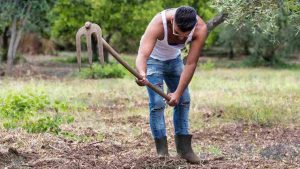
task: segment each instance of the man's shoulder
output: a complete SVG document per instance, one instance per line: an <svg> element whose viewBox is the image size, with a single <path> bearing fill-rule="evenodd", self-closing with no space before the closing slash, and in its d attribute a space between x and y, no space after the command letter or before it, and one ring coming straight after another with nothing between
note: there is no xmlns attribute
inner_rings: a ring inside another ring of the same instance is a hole
<svg viewBox="0 0 300 169"><path fill-rule="evenodd" d="M161 18L161 13L159 13L155 15L152 20L147 29L152 32L150 33L153 35L159 36L158 37L158 38L162 35L164 31L162 17Z"/></svg>
<svg viewBox="0 0 300 169"><path fill-rule="evenodd" d="M159 13L158 13L154 16L152 20L153 24L154 25L158 25L162 24L162 15L160 11Z"/></svg>
<svg viewBox="0 0 300 169"><path fill-rule="evenodd" d="M207 34L207 29L208 31L206 23L200 18L200 21L198 18L198 22L194 33L195 37L201 36L201 37L206 34Z"/></svg>

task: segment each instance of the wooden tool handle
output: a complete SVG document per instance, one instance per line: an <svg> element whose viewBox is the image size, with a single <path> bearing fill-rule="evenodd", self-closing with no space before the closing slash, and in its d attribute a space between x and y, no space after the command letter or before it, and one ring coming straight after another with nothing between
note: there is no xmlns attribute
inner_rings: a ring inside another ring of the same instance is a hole
<svg viewBox="0 0 300 169"><path fill-rule="evenodd" d="M103 44L104 46L115 59L121 64L130 72L138 79L142 79L143 78L136 70L131 67L130 66L128 63L121 59L120 55L102 38ZM170 97L158 88L152 84L150 83L148 83L147 86L164 98L168 101L170 100Z"/></svg>

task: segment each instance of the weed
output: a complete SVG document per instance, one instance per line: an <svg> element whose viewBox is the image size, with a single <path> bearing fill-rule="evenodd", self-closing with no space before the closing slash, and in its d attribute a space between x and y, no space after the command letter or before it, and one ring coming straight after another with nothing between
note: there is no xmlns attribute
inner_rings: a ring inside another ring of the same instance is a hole
<svg viewBox="0 0 300 169"><path fill-rule="evenodd" d="M215 156L219 156L222 155L222 151L216 146L210 145L207 147L207 151L211 154Z"/></svg>
<svg viewBox="0 0 300 169"><path fill-rule="evenodd" d="M74 121L74 117L70 116L64 116L57 114L54 117L44 114L43 113L41 117L37 118L39 116L38 112L47 109L54 109L57 113L61 111L66 111L69 105L65 102L60 101L56 100L52 103L49 97L45 92L36 90L38 91L32 92L34 91L29 89L25 89L22 91L9 91L6 97L0 98L0 105L1 103L0 112L0 116L4 121L2 126L6 129L12 129L20 127L32 133L49 132L58 133L60 130L59 126L64 123L70 123Z"/></svg>
<svg viewBox="0 0 300 169"><path fill-rule="evenodd" d="M75 141L82 142L98 141L103 141L105 137L104 136L103 134L99 133L97 135L93 136L79 135L74 133L70 131L63 131L58 134L65 138Z"/></svg>
<svg viewBox="0 0 300 169"><path fill-rule="evenodd" d="M214 69L215 67L215 63L211 60L207 60L206 62L200 65L201 69L208 71Z"/></svg>
<svg viewBox="0 0 300 169"><path fill-rule="evenodd" d="M122 65L114 64L107 64L105 65L93 64L91 68L84 68L79 72L79 76L83 78L90 79L108 78L123 78L126 74L126 73L125 69L120 66Z"/></svg>

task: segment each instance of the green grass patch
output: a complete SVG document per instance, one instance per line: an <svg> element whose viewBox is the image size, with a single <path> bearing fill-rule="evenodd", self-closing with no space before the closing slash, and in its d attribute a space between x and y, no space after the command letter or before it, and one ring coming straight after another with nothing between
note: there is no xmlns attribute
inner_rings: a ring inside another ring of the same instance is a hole
<svg viewBox="0 0 300 169"><path fill-rule="evenodd" d="M50 62L59 63L77 64L77 59L76 52L60 52L58 55L58 57L54 57L50 59ZM135 61L136 57L135 55L127 54L120 54L121 58L122 59L128 63L129 65L134 67L135 65ZM82 52L81 57L81 62L84 64L88 64L88 59L87 52ZM118 63L116 59L113 56L109 55L109 62L112 63ZM96 63L99 62L98 59L92 62Z"/></svg>
<svg viewBox="0 0 300 169"><path fill-rule="evenodd" d="M215 70L196 73L190 85L190 89L192 97L190 113L191 125L192 128L197 129L201 128L205 126L219 125L223 123L227 123L238 122L268 126L280 124L296 124L300 122L300 100L299 71L289 70L259 69L217 69ZM211 114L209 121L205 118L205 114Z"/></svg>
<svg viewBox="0 0 300 169"><path fill-rule="evenodd" d="M204 63L200 64L200 69L205 70L207 71L212 70L215 68L215 63L211 60L210 59L208 60Z"/></svg>
<svg viewBox="0 0 300 169"><path fill-rule="evenodd" d="M117 64L107 64L103 65L97 64L93 64L91 68L83 68L78 74L79 77L87 79L91 79L108 78L123 78L126 74L127 73L126 71L121 65Z"/></svg>
<svg viewBox="0 0 300 169"><path fill-rule="evenodd" d="M71 56L63 57L62 56L56 57L51 59L50 61L56 63L64 63L73 64L77 64L77 59L75 54L74 56L69 57ZM81 60L82 63L88 63L88 58L86 57L82 57Z"/></svg>
<svg viewBox="0 0 300 169"><path fill-rule="evenodd" d="M36 111L45 109L48 104L51 102L45 93L40 91L36 92L31 91L27 89L25 92L21 93L10 91L6 97L2 98L0 98L1 107L0 108L0 114L2 118L4 118L20 120L32 115Z"/></svg>
<svg viewBox="0 0 300 169"><path fill-rule="evenodd" d="M58 113L66 111L69 106L67 103L56 100L52 100L44 91L40 90L33 90L28 88L24 88L23 90L12 91L8 91L4 97L0 97L0 116L2 120L3 126L6 129L11 129L20 127L32 133L51 132L58 133L60 130L59 126L64 123L70 123L74 121L74 119L72 116L62 115ZM53 116L44 112L47 110L54 111L57 113Z"/></svg>
<svg viewBox="0 0 300 169"><path fill-rule="evenodd" d="M266 69L258 68L221 69L219 68L208 71L197 71L194 76L189 87L191 96L190 119L190 126L192 131L209 127L223 125L226 123L242 123L255 124L264 126L300 124L300 71L287 69ZM2 109L1 118L2 124L10 121L7 119L27 119L28 115L23 118L19 110L29 110L28 114L33 113L28 121L38 123L38 118L46 118L49 114L53 119L56 114L64 113L71 114L76 120L76 127L91 127L103 133L107 131L107 122L101 119L125 119L130 116L139 115L144 119L148 121L149 116L147 91L145 87L138 87L134 81L134 78L125 76L124 78L104 79L95 80L76 78L43 80L39 79L26 80L18 79L3 79L1 82L2 88L0 88L1 104L0 108L5 107L10 113L12 108L19 111L12 114L5 113ZM116 123L116 126L110 128L111 131L118 131L131 132L133 137L140 134L141 130L148 130L148 128L133 128L131 124L125 125ZM166 117L167 127L171 128L173 121L173 109L170 107L166 107ZM7 128L20 127L24 126L25 123L12 122L7 124ZM208 112L213 115L207 119L203 115ZM25 101L19 102L15 100L25 100L19 98L29 98ZM16 102L15 109L11 104ZM24 92L26 88L32 91ZM10 106L3 104L10 103ZM67 125L66 120L62 120ZM15 116L19 118L10 118ZM46 119L44 123L48 123Z"/></svg>
<svg viewBox="0 0 300 169"><path fill-rule="evenodd" d="M50 62L58 63L62 63L75 64L77 63L77 59L76 52L59 52L57 57L54 57L50 59ZM88 63L88 61L87 52L82 52L81 57L81 62L84 63Z"/></svg>
<svg viewBox="0 0 300 169"><path fill-rule="evenodd" d="M219 156L222 155L222 152L219 147L211 145L210 144L207 148L207 152L215 156Z"/></svg>
<svg viewBox="0 0 300 169"><path fill-rule="evenodd" d="M79 135L74 133L70 131L63 131L59 133L59 135L67 139L74 140L72 141L84 142L99 141L103 141L105 138L103 134L99 133L98 132L95 136Z"/></svg>
<svg viewBox="0 0 300 169"><path fill-rule="evenodd" d="M38 118L37 120L33 120L25 121L25 122L22 126L23 129L30 133L38 133L49 132L58 134L61 131L60 126L61 124L68 123L68 124L74 122L74 117L70 116L55 115L54 117L49 116Z"/></svg>

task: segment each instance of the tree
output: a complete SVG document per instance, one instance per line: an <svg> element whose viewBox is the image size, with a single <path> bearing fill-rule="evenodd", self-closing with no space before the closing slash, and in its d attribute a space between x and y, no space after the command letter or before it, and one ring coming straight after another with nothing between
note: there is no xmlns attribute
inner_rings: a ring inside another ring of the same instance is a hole
<svg viewBox="0 0 300 169"><path fill-rule="evenodd" d="M78 29L84 25L84 23L89 19L87 18L91 16L91 12L92 4L88 2L90 1L84 0L57 0L49 15L51 26L51 36L56 43L61 46L66 47L63 49L72 50L73 50L75 46L75 36Z"/></svg>
<svg viewBox="0 0 300 169"><path fill-rule="evenodd" d="M118 49L128 50L133 46L136 48L138 40L139 39L151 18L162 8L159 0L152 1L138 0L120 0L116 1L106 0L88 0L76 1L58 0L51 12L52 28L52 34L56 41L64 46L70 46L74 47L75 42L74 39L76 32L87 20L98 24L102 28L104 38L109 44L115 35L116 39L111 43L118 45ZM108 55L107 51L104 51L105 57L105 61L108 62Z"/></svg>
<svg viewBox="0 0 300 169"><path fill-rule="evenodd" d="M118 50L122 51L130 49L129 43L131 46L136 46L136 44L131 44L130 40L136 41L141 34L141 29L145 28L147 20L149 20L149 12L150 14L154 7L153 2L149 1L133 0L129 1L125 0L119 0L115 2L108 0L90 0L94 4L92 10L92 17L89 19L94 22L99 24L103 31L103 35L105 40L110 43L114 36L116 41L113 41L113 46L118 46ZM104 56L106 61L108 61L108 52L104 50ZM145 13L145 4L147 4L149 9L148 14ZM135 26L138 24L140 26Z"/></svg>
<svg viewBox="0 0 300 169"><path fill-rule="evenodd" d="M208 6L208 0L203 1L193 0L148 0L120 0L116 1L106 0L90 0L74 1L58 0L52 11L53 20L52 33L53 37L59 42L64 42L64 45L69 44L74 44L74 32L83 25L85 21L90 21L98 24L102 29L104 38L106 41L114 46L118 46L118 50L122 52L124 51L129 52L136 52L138 47L140 38L144 32L151 19L159 12L167 8L177 7L183 5L188 5L193 6L204 19L207 20L215 15L214 9ZM208 40L210 45L215 39L216 33L211 33L212 37ZM62 23L71 20L68 26L61 27ZM107 57L107 52L104 51L104 52ZM105 56L106 60L108 60Z"/></svg>
<svg viewBox="0 0 300 169"><path fill-rule="evenodd" d="M4 31L3 38L4 44L4 48L9 47L3 51L7 51L7 74L11 74L14 60L16 57L16 52L22 35L25 31L38 29L43 28L45 19L44 17L51 6L48 5L55 2L52 0L2 0L0 8L0 16L1 22L0 27ZM5 44L8 42L8 37L9 39L9 45ZM10 37L7 35L9 30Z"/></svg>
<svg viewBox="0 0 300 169"><path fill-rule="evenodd" d="M212 6L220 12L224 12L228 14L228 18L227 18L226 22L232 24L238 29L245 26L245 21L250 21L253 25L252 32L261 32L267 34L272 34L277 32L280 27L277 23L280 18L282 13L285 13L286 17L288 23L297 27L300 29L299 23L294 21L299 21L300 17L300 6L298 0L271 0L267 1L255 0L248 1L240 0L213 0Z"/></svg>
<svg viewBox="0 0 300 169"><path fill-rule="evenodd" d="M238 36L227 37L227 43L229 39L240 38L238 31L239 32L243 32L243 30L247 30L247 32L251 32L251 35L247 34L247 38L251 41L252 47L251 57L255 65L262 64L273 65L278 63L278 59L288 55L291 52L296 49L296 47L299 43L299 34L300 28L299 24L300 14L300 4L295 0L286 0L288 1L278 0L263 1L257 0L248 1L240 0L230 0L226 1L222 0L213 0L213 6L221 12L225 12L228 16L226 20L227 25L231 25L236 30L235 32Z"/></svg>

